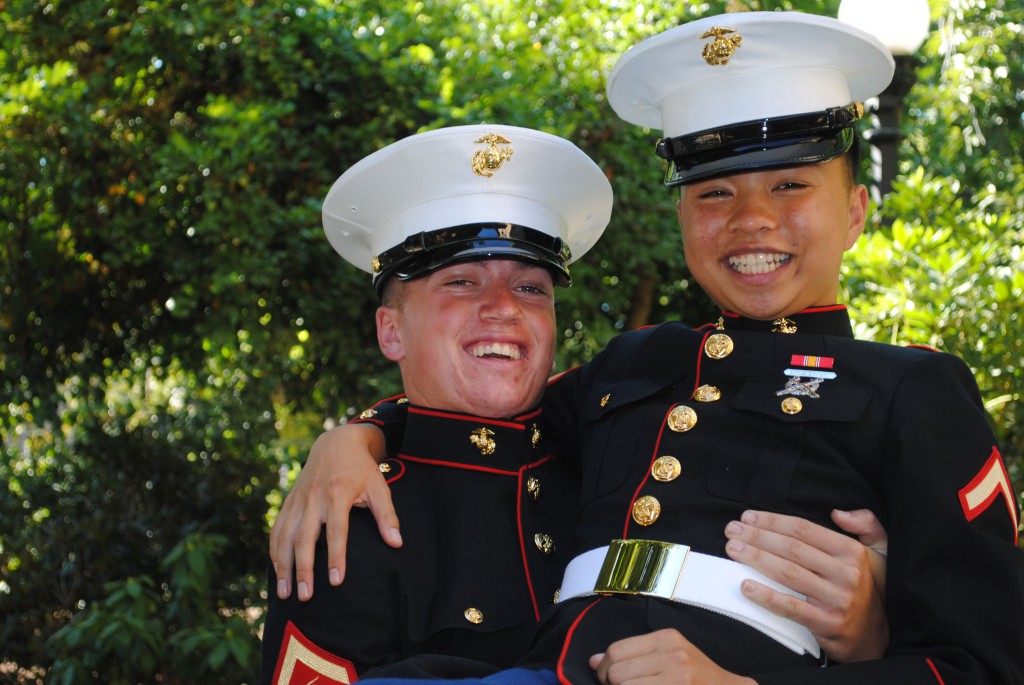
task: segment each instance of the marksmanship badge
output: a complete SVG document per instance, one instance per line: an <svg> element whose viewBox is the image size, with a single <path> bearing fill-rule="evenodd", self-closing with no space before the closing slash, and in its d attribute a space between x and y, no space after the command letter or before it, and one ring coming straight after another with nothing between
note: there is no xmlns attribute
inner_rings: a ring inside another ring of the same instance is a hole
<svg viewBox="0 0 1024 685"><path fill-rule="evenodd" d="M776 396L788 395L801 396L812 398L819 398L818 389L825 380L835 379L837 375L833 370L835 363L835 358L810 355L799 355L793 354L789 363L794 367L804 367L802 368L788 368L784 370L784 374L789 377L783 390L777 391ZM803 378L810 379L804 382Z"/></svg>

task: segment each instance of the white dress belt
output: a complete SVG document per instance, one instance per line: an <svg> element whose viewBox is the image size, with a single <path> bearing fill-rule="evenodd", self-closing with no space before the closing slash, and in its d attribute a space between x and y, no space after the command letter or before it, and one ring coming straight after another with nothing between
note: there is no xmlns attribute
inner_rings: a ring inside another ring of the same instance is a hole
<svg viewBox="0 0 1024 685"><path fill-rule="evenodd" d="M781 592L803 599L803 595L767 578L749 566L727 559L690 551L689 546L633 539L612 541L610 546L595 549L578 556L568 564L559 593L558 602L575 597L596 594L636 594L659 597L705 609L740 621L758 630L799 654L809 654L820 658L820 648L811 632L796 622L777 615L745 598L740 591L740 583L745 579L750 578Z"/></svg>

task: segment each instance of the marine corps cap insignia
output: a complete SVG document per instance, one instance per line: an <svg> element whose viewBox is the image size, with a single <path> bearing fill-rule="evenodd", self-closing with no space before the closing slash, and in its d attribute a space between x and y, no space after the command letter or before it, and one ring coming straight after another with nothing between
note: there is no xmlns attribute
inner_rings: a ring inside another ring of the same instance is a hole
<svg viewBox="0 0 1024 685"><path fill-rule="evenodd" d="M505 161L511 158L514 150L510 147L498 147L512 145L509 140L497 134L490 133L477 139L474 143L486 143L488 147L475 153L472 159L472 169L478 176L491 177L502 165Z"/></svg>
<svg viewBox="0 0 1024 685"><path fill-rule="evenodd" d="M712 42L705 44L702 49L702 56L708 65L725 65L738 47L740 47L743 37L733 29L714 26L701 35L701 39L713 38Z"/></svg>

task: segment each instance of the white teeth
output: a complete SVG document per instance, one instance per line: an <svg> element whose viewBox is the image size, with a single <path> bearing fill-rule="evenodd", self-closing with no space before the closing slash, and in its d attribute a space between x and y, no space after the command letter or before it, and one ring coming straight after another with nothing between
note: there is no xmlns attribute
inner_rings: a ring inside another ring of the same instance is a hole
<svg viewBox="0 0 1024 685"><path fill-rule="evenodd" d="M476 357L487 357L487 356L518 360L522 358L522 352L518 345L503 343L497 343L485 344L481 343L473 346L469 350L470 354Z"/></svg>
<svg viewBox="0 0 1024 685"><path fill-rule="evenodd" d="M791 255L779 253L758 253L733 256L728 259L729 264L734 270L744 274L759 274L768 273L775 270L787 262L791 259Z"/></svg>

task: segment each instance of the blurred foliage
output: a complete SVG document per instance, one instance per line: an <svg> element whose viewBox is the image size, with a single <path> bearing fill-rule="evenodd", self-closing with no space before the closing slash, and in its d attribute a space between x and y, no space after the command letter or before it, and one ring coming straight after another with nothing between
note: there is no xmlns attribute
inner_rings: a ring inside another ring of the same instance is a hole
<svg viewBox="0 0 1024 685"><path fill-rule="evenodd" d="M376 350L368 275L346 266L323 239L319 204L333 180L359 157L408 134L439 126L490 121L540 128L574 140L605 169L616 190L615 218L601 242L574 269L575 287L560 294L560 368L585 360L617 331L672 318L702 323L716 314L683 265L672 201L652 152L656 134L619 121L604 99L604 75L629 45L678 23L727 9L798 9L835 16L838 1L627 2L395 0L232 1L0 0L0 407L0 645L0 682L34 682L46 668L54 682L248 682L255 676L254 634L265 588L266 522L313 438L328 421L342 420L397 388L398 375ZM933 0L934 27L905 112L901 175L875 221L848 259L843 283L862 337L930 345L962 355L975 371L1020 490L1024 413L1021 397L1024 192L1021 156L1024 137L1023 8L1014 0Z"/></svg>
<svg viewBox="0 0 1024 685"><path fill-rule="evenodd" d="M169 575L169 583L160 590L147 575L105 583L103 598L77 614L51 638L51 646L56 655L55 664L47 674L47 682L66 685L98 679L109 685L130 685L151 674L173 674L173 683L241 683L251 676L252 666L259 658L259 641L253 633L250 620L240 611L221 606L210 595L217 564L224 554L229 541L224 536L195 533L184 538L164 559L160 569Z"/></svg>
<svg viewBox="0 0 1024 685"><path fill-rule="evenodd" d="M973 369L1000 439L1018 494L1024 484L1024 196L1024 5L1018 2L983 2L952 0L946 5L933 5L933 33L918 54L924 58L917 71L917 82L907 97L903 125L906 136L900 152L901 173L878 216L846 260L845 281L860 337L902 344L925 344L961 356Z"/></svg>

